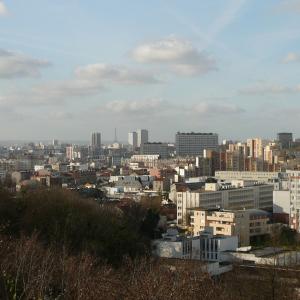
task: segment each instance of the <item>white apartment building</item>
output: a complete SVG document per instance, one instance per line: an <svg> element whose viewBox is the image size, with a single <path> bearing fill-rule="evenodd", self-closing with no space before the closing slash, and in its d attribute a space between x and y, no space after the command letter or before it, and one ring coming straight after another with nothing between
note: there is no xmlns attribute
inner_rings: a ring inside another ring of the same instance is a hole
<svg viewBox="0 0 300 300"><path fill-rule="evenodd" d="M182 133L178 132L175 137L176 143L176 152L177 156L203 156L203 150L211 150L216 151L218 148L218 135L213 133L193 133L195 132L187 133Z"/></svg>
<svg viewBox="0 0 300 300"><path fill-rule="evenodd" d="M132 148L133 150L137 148L138 144L138 139L137 132L129 132L128 135L128 143Z"/></svg>
<svg viewBox="0 0 300 300"><path fill-rule="evenodd" d="M288 175L288 179L282 187L282 190L274 191L273 196L273 213L278 214L287 215L288 222L290 227L300 232L300 171L291 170L287 170L286 173Z"/></svg>
<svg viewBox="0 0 300 300"><path fill-rule="evenodd" d="M291 198L290 191L289 189L287 190L277 190L273 192L273 213L278 214L286 214L290 215L291 211Z"/></svg>
<svg viewBox="0 0 300 300"><path fill-rule="evenodd" d="M216 183L212 189L212 184L206 184L205 189L201 189L196 191L179 191L176 193L177 205L177 225L188 226L190 221L191 209L200 208L204 210L209 209L214 209L218 208L228 210L260 209L270 211L272 211L273 205L273 194L274 186L266 184L259 184L251 186L242 187L238 187L230 185L223 187L218 187Z"/></svg>
<svg viewBox="0 0 300 300"><path fill-rule="evenodd" d="M220 211L212 210L193 209L191 216L191 225L193 229L193 235L198 236L208 227L212 228L214 235L238 236L239 246L249 246L252 239L261 236L269 235L271 231L271 225L269 224L270 214L265 211L255 209L232 211L218 210Z"/></svg>
<svg viewBox="0 0 300 300"><path fill-rule="evenodd" d="M159 155L157 154L153 155L135 155L131 156L130 161L130 163L134 162L135 163L143 163L145 167L147 167L152 168L157 166L159 158Z"/></svg>
<svg viewBox="0 0 300 300"><path fill-rule="evenodd" d="M287 173L289 178L290 196L290 227L293 229L297 229L295 230L300 231L300 225L299 227L300 221L300 171L288 170Z"/></svg>
<svg viewBox="0 0 300 300"><path fill-rule="evenodd" d="M198 236L192 237L180 236L174 232L165 234L162 239L154 240L152 244L153 246L153 254L157 256L166 258L189 259L199 260L203 261L212 262L221 262L222 257L221 253L228 251L235 251L238 247L238 240L236 236L228 237L230 236L214 236L209 228Z"/></svg>
<svg viewBox="0 0 300 300"><path fill-rule="evenodd" d="M184 259L188 260L190 259L199 261L199 267L203 272L207 273L211 276L217 276L232 270L232 264L228 263L222 265L221 263L226 261L226 259L232 259L225 253L233 253L237 247L237 237L214 237L210 235L203 235L200 237L176 237L168 236L159 240L155 240L152 242L153 250L153 255L164 258L177 259Z"/></svg>
<svg viewBox="0 0 300 300"><path fill-rule="evenodd" d="M277 172L261 172L241 171L216 171L215 173L215 177L219 180L227 181L236 180L250 180L254 181L267 183L275 179L279 179L283 177L283 173Z"/></svg>

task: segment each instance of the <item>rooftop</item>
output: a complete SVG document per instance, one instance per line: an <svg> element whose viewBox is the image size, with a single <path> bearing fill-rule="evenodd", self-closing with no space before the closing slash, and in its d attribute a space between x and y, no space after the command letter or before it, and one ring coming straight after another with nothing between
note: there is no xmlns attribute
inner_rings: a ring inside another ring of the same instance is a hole
<svg viewBox="0 0 300 300"><path fill-rule="evenodd" d="M218 135L215 133L202 133L188 132L190 133L177 132L177 135Z"/></svg>

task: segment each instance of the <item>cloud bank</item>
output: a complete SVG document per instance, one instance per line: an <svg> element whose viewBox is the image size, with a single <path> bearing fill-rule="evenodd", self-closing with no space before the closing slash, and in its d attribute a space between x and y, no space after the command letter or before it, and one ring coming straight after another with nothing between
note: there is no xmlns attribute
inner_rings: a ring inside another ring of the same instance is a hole
<svg viewBox="0 0 300 300"><path fill-rule="evenodd" d="M213 70L216 70L216 61L204 52L200 51L192 45L189 41L173 37L169 37L167 38L148 43L144 43L138 46L132 51L132 55L135 60L140 63L157 64L167 66L174 72L180 75L190 76L203 75Z"/></svg>
<svg viewBox="0 0 300 300"><path fill-rule="evenodd" d="M100 64L91 64L86 66L80 67L75 70L75 74L77 78L84 80L101 80L110 82L114 83L127 84L153 84L161 82L153 74L144 71L131 69L127 67L123 66L103 64L99 63Z"/></svg>
<svg viewBox="0 0 300 300"><path fill-rule="evenodd" d="M216 116L229 116L245 112L243 108L231 103L210 102L200 101L199 103L190 105L182 105L176 104L160 99L144 99L139 101L133 100L119 100L108 102L98 108L99 112L106 115L108 114L117 115L123 118L145 118L146 116L149 118L166 116L172 119L176 116L187 117L197 117L208 118Z"/></svg>
<svg viewBox="0 0 300 300"><path fill-rule="evenodd" d="M14 52L2 49L0 49L0 78L5 79L17 78L22 77L36 77L40 75L40 71L44 68L50 65L49 61L37 59L29 57L21 53Z"/></svg>
<svg viewBox="0 0 300 300"><path fill-rule="evenodd" d="M155 84L162 82L150 73L118 65L100 64L92 64L90 65L78 67L71 78L67 80L55 81L49 81L42 84L37 84L26 90L16 90L5 96L0 99L0 103L8 103L22 105L34 104L35 105L52 105L63 104L67 100L71 98L77 98L91 96L95 96L113 86L119 86ZM16 59L16 55L12 54L13 59L6 61L3 60L1 65L1 51L0 53L0 77L7 78L22 76L38 75L39 71L38 67L41 67L41 62L33 59ZM9 52L4 52L3 57L9 57Z"/></svg>

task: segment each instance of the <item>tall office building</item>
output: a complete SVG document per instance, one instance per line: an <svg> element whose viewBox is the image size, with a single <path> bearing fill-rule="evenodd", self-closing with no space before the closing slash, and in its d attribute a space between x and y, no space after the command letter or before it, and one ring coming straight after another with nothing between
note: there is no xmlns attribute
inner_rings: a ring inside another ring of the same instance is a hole
<svg viewBox="0 0 300 300"><path fill-rule="evenodd" d="M137 132L137 147L141 147L142 144L147 143L148 143L148 130L144 129L138 129Z"/></svg>
<svg viewBox="0 0 300 300"><path fill-rule="evenodd" d="M193 133L195 132L187 133L182 133L178 132L175 137L176 143L176 152L177 156L203 156L203 152L206 148L206 150L210 150L217 151L218 147L218 135L213 133Z"/></svg>
<svg viewBox="0 0 300 300"><path fill-rule="evenodd" d="M97 132L93 133L92 134L92 142L91 144L93 148L101 148L101 133Z"/></svg>
<svg viewBox="0 0 300 300"><path fill-rule="evenodd" d="M92 132L92 137L90 151L90 155L93 157L95 157L101 154L101 133L97 132L93 133Z"/></svg>
<svg viewBox="0 0 300 300"><path fill-rule="evenodd" d="M293 135L292 133L282 132L283 133L278 133L277 136L278 141L281 143L283 149L287 149L291 147L293 140Z"/></svg>
<svg viewBox="0 0 300 300"><path fill-rule="evenodd" d="M133 150L137 148L137 132L129 132L128 135L128 143L131 147L132 145L132 148Z"/></svg>

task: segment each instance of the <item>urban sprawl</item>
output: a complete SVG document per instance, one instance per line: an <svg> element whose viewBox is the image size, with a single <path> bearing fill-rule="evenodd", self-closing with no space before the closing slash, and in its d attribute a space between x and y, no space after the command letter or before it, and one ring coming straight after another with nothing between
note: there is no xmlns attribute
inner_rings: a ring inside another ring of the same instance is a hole
<svg viewBox="0 0 300 300"><path fill-rule="evenodd" d="M153 255L159 257L202 261L210 274L218 275L231 270L234 263L257 265L295 266L300 264L300 252L282 247L271 247L266 244L276 232L283 230L297 234L300 230L300 139L294 139L292 133L278 133L275 140L266 140L259 138L250 138L245 141L219 141L218 134L213 133L177 132L173 143L148 142L148 130L140 129L128 134L128 143L124 144L118 142L116 137L113 144L103 144L100 132L92 133L89 145L75 145L54 140L50 143L22 143L0 147L0 177L2 184L14 194L24 190L33 191L41 187L73 190L84 197L93 199L101 204L123 208L143 199L158 201L160 206L159 234L152 242Z"/></svg>

